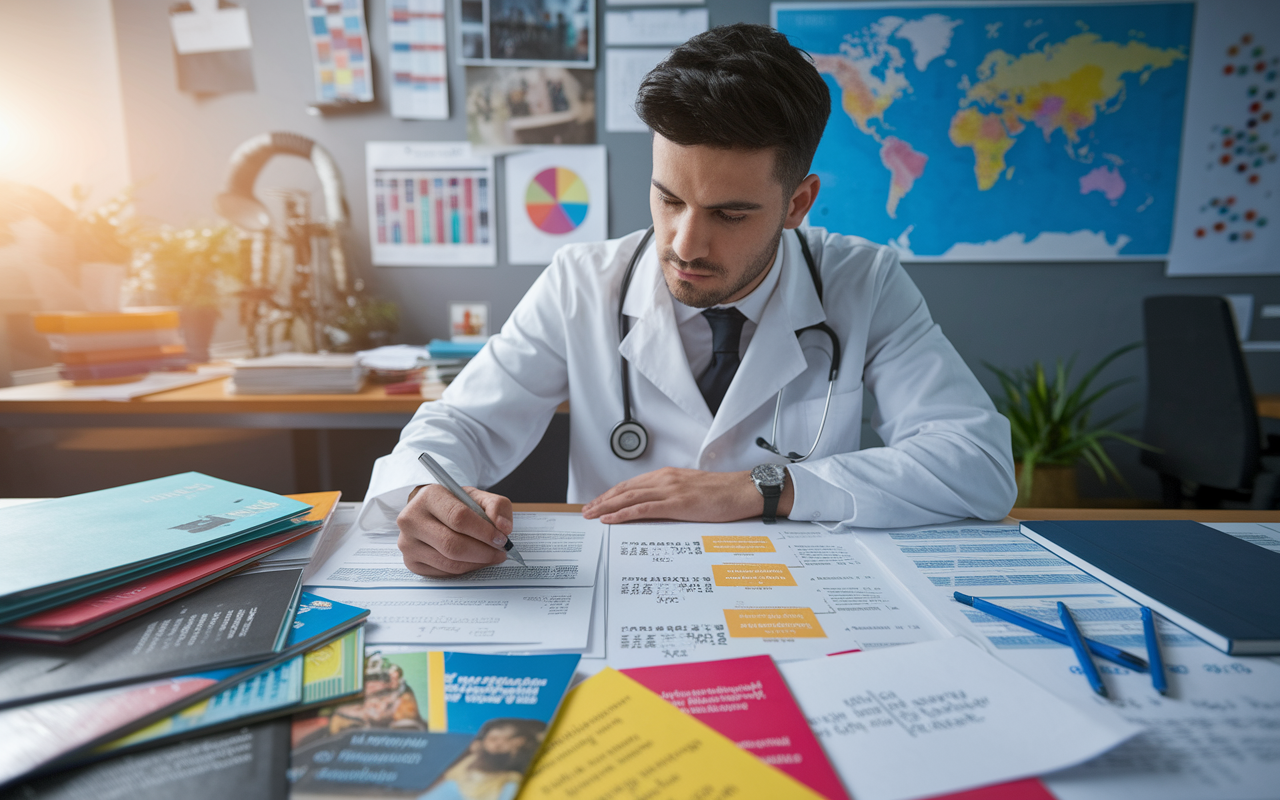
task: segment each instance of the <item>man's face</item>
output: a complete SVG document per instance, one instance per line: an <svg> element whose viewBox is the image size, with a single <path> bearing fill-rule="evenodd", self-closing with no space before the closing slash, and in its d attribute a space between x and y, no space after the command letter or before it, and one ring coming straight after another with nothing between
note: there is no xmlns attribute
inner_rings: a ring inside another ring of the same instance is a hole
<svg viewBox="0 0 1280 800"><path fill-rule="evenodd" d="M650 201L655 230L655 242L664 278L672 294L685 305L702 308L735 301L749 294L762 280L775 259L782 230L798 225L812 200L801 202L803 209L796 215L795 195L784 190L773 174L776 153L772 150L727 150L701 146L680 146L655 133L653 140L653 169ZM805 183L796 192L802 194Z"/></svg>

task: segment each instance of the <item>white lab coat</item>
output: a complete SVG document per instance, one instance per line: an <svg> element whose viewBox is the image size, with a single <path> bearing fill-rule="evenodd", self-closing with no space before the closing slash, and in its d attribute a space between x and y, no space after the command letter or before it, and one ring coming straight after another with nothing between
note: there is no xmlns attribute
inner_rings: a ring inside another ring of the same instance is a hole
<svg viewBox="0 0 1280 800"><path fill-rule="evenodd" d="M390 508L402 507L410 487L432 481L415 456L426 449L463 485L489 486L517 467L538 443L558 404L571 399L568 502L587 502L622 480L665 466L717 471L745 470L764 462L786 463L754 443L758 435L769 439L777 392L786 386L777 444L782 451L807 451L816 436L828 387L829 342L822 333L809 332L799 341L793 331L825 320L838 334L844 353L826 427L813 458L789 467L796 494L791 519L824 520L863 527L915 526L965 518L1000 519L1010 510L1016 493L1008 425L929 314L925 302L890 248L815 228L804 230L823 278L825 304L819 301L794 232L784 232L780 277L717 415L713 419L691 372L653 245L640 258L623 310L631 319L630 333L619 343L617 307L622 276L643 231L605 242L563 247L500 330L436 402L423 403L392 453L376 462L368 492ZM619 353L630 362L633 415L651 434L647 453L631 462L612 455L609 433L622 418ZM859 450L864 388L878 401L872 424L886 446Z"/></svg>

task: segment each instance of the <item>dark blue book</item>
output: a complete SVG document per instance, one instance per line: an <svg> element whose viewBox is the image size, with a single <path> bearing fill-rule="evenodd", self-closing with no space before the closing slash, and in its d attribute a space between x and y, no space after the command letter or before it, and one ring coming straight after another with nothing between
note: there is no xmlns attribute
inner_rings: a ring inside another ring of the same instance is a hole
<svg viewBox="0 0 1280 800"><path fill-rule="evenodd" d="M1183 520L1151 521L1037 521L1021 523L1022 532L1037 543L1130 598L1150 608L1216 648L1231 655L1280 655L1280 554L1195 522Z"/></svg>
<svg viewBox="0 0 1280 800"><path fill-rule="evenodd" d="M7 643L0 653L0 709L44 699L188 673L273 661L286 649L301 589L302 568L243 574L230 577L108 631L73 645Z"/></svg>

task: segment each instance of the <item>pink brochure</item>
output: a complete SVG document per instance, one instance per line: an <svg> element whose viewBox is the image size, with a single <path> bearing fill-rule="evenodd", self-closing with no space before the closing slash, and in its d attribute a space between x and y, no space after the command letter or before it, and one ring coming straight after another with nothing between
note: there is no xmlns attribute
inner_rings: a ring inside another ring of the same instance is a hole
<svg viewBox="0 0 1280 800"><path fill-rule="evenodd" d="M765 762L777 768L831 800L848 800L848 795L770 657L764 655L727 660L626 669L621 671L682 711L696 718Z"/></svg>

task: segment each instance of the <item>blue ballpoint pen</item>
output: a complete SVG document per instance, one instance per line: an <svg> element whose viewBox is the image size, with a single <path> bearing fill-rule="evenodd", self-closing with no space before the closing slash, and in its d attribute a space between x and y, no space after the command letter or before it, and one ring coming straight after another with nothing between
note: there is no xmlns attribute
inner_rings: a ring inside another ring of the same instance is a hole
<svg viewBox="0 0 1280 800"><path fill-rule="evenodd" d="M1033 618L973 596L957 592L952 593L957 601L1014 625L1024 628L1065 646L1070 645L1065 631ZM1098 657L1134 671L1143 672L1149 668L1146 661L1119 648L1086 638L1085 642L1091 652Z"/></svg>
<svg viewBox="0 0 1280 800"><path fill-rule="evenodd" d="M1168 691L1166 676L1161 653L1155 629L1153 612L1145 606L1140 609L1147 649L1153 688L1161 695L1167 695Z"/></svg>
<svg viewBox="0 0 1280 800"><path fill-rule="evenodd" d="M1096 667L1084 643L1083 638L1067 606L1059 600L1057 607L1060 619L1067 633L1070 644L1076 655L1080 665L1095 692L1102 697L1107 697L1107 690Z"/></svg>

